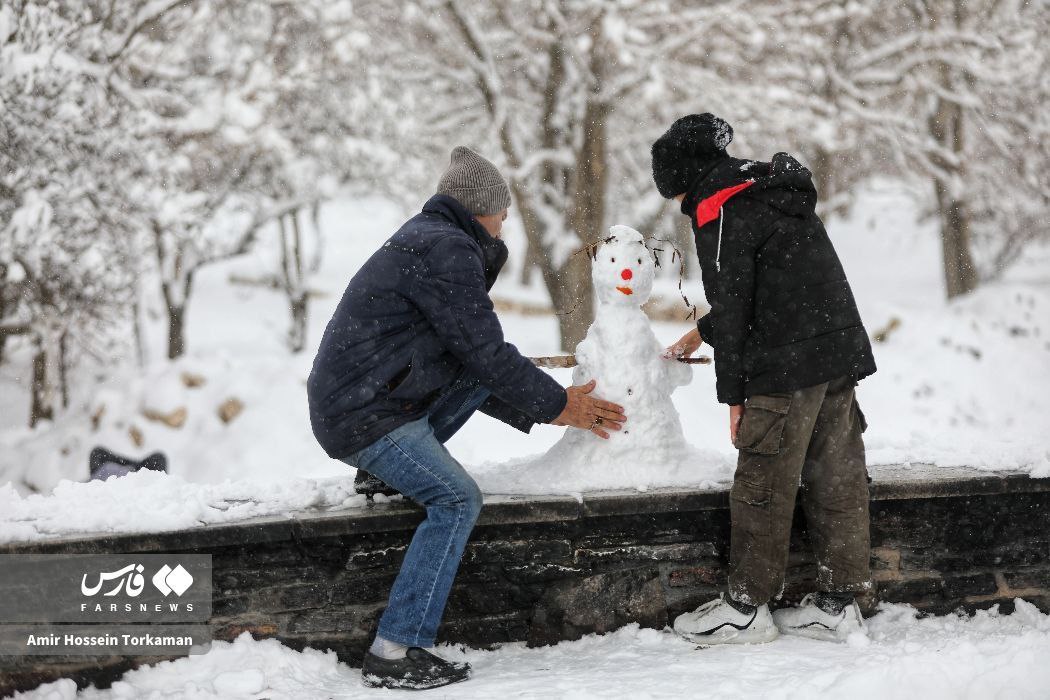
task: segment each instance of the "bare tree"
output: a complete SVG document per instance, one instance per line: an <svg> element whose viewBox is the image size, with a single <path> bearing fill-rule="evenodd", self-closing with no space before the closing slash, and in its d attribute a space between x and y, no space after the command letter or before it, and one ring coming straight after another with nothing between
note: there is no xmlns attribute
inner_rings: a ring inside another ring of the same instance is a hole
<svg viewBox="0 0 1050 700"><path fill-rule="evenodd" d="M419 1L370 10L372 22L398 34L393 46L414 45L416 52L393 51L383 58L397 77L399 90L411 90L426 107L428 118L418 125L431 142L471 139L497 149L507 169L516 208L529 241L526 268L537 265L558 315L561 346L571 350L585 333L594 315L588 257L574 252L599 239L614 216L622 216L634 203L610 199L613 188L652 189L648 166L619 158L625 141L637 138L640 123L646 123L643 136L651 141L667 125L656 120L673 89L662 74L668 61L682 55L698 36L682 29L683 13L698 21L731 15L718 7L673 14L644 3L575 2L564 0L468 5L457 0Z"/></svg>
<svg viewBox="0 0 1050 700"><path fill-rule="evenodd" d="M197 272L204 267L249 252L263 226L314 202L314 196L280 191L276 175L287 160L282 153L289 143L274 131L275 114L281 109L280 93L288 86L267 80L281 47L274 34L263 30L274 25L276 17L295 8L250 0L228 3L201 0L195 3L141 4L117 18L123 23L117 34L124 38L107 57L112 94L126 102L128 123L140 148L150 153L150 168L139 175L148 210L145 219L168 319L168 358L175 359L186 351L186 315ZM223 42L225 51L216 52L215 42ZM149 23L150 32L139 31L143 22ZM304 11L316 10L316 5L303 5Z"/></svg>
<svg viewBox="0 0 1050 700"><path fill-rule="evenodd" d="M833 67L830 96L845 119L855 119L871 143L865 151L884 153L892 167L882 169L916 181L919 200L932 191L932 208L940 222L946 292L950 298L973 290L981 279L1001 271L1031 235L1034 209L1045 210L1048 200L1045 108L1047 56L1038 39L1050 28L1048 9L1043 3L941 0L932 2L895 4L877 12L855 5L849 6L851 30L838 38L849 46L846 59ZM978 253L988 262L982 275Z"/></svg>
<svg viewBox="0 0 1050 700"><path fill-rule="evenodd" d="M133 276L121 262L123 254L134 253L133 222L137 206L114 174L129 167L129 143L117 116L97 86L98 74L82 55L98 49L104 40L104 25L89 12L67 11L54 5L17 1L0 9L0 220L0 337L28 339L33 351L30 426L54 416L59 403L69 406L68 367L71 353L93 354L117 334Z"/></svg>

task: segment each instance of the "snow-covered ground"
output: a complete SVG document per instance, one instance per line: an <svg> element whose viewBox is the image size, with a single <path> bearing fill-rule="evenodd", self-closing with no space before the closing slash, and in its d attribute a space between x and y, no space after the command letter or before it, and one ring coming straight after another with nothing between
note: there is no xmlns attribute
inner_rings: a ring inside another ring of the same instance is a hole
<svg viewBox="0 0 1050 700"><path fill-rule="evenodd" d="M0 542L30 541L59 536L106 532L162 532L236 521L254 517L289 514L309 509L338 509L363 506L367 500L354 492L352 480L342 476L317 479L294 478L258 483L245 479L214 484L188 482L180 476L143 470L120 478L86 483L63 481L48 494L18 495L10 484L0 485Z"/></svg>
<svg viewBox="0 0 1050 700"><path fill-rule="evenodd" d="M609 634L532 650L512 643L493 651L443 649L445 657L470 661L475 675L469 682L424 692L425 697L444 698L721 698L771 700L847 699L852 700L1045 700L1050 694L1050 618L1020 599L1012 615L999 615L995 610L978 612L974 617L956 616L917 618L914 609L904 605L883 605L880 612L868 621L868 635L854 634L845 645L783 637L767 645L698 649L670 633L630 626ZM216 642L208 653L129 672L109 690L86 689L78 694L72 680L61 680L16 697L37 700L64 700L74 698L259 698L307 700L384 697L394 692L364 689L358 671L338 662L334 654L308 650L298 653L273 640L255 641L246 633L232 643Z"/></svg>
<svg viewBox="0 0 1050 700"><path fill-rule="evenodd" d="M69 413L56 423L25 429L29 397L24 385L30 357L18 354L0 368L0 482L1 539L19 538L33 518L77 520L76 502L119 497L121 484L63 484L51 500L26 494L48 493L64 479L85 480L88 453L96 443L136 457L157 449L168 454L171 473L183 480L155 490L163 510L187 504L188 515L156 522L157 529L188 521L214 522L215 513L280 512L312 497L273 497L300 479L351 479L350 470L325 456L311 437L304 385L317 341L351 274L414 208L374 198L330 204L322 214L326 256L313 284L307 351L293 357L282 342L289 316L282 295L268 288L230 284L230 274L253 276L272 267L273 249L263 246L249 256L202 270L188 313L188 354L175 364L163 359L165 323L156 299L149 302L148 365L140 371L130 357L118 368L78 370ZM1050 368L1050 249L1035 248L1002 279L950 304L943 300L938 239L931 225L918 222L908 199L891 184L868 188L849 218L830 220L828 226L854 288L865 321L872 334L896 318L901 325L875 347L879 373L861 383L858 397L871 425L866 436L869 464L926 463L943 466L968 465L983 469L1018 469L1050 476L1050 414L1045 410ZM538 426L527 436L479 414L448 445L489 492L549 490L520 473L509 479L498 464L545 452L564 433L562 427ZM696 484L729 477L735 454L727 435L727 411L714 401L714 372L710 366L695 366L693 382L673 395L688 440L704 456L695 466ZM558 354L554 317L502 313L506 336L529 355ZM523 288L513 262L523 257L521 233L511 224L508 237L513 261L492 292L497 298L543 302L546 296L538 284ZM667 483L659 465L642 465L630 483L611 483L595 464L593 487L650 487ZM186 423L177 429L142 417L143 408L166 412L186 408ZM657 337L668 345L690 326L688 321L654 324ZM228 425L218 418L218 405L232 396L244 402L245 410ZM235 500L267 503L261 507L213 508L210 516L200 504L225 503L229 493ZM654 294L676 299L676 278L658 278ZM699 280L690 280L685 291L691 299L703 299ZM185 386L183 372L203 376L202 386ZM143 435L143 447L135 447L128 433L133 426ZM307 492L325 491L331 483L310 481ZM555 369L554 376L568 385L571 371ZM166 504L160 494L177 494L180 502ZM101 409L97 430L90 419Z"/></svg>

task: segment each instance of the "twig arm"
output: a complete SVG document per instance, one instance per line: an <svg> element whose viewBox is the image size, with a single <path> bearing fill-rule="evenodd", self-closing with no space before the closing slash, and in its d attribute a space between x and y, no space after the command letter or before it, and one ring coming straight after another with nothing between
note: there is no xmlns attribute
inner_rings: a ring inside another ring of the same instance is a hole
<svg viewBox="0 0 1050 700"><path fill-rule="evenodd" d="M538 367L549 368L571 368L577 366L577 361L575 355L563 355L559 356L529 357L530 361ZM711 358L706 356L701 356L693 358L677 358L679 362L692 365L704 365L711 364Z"/></svg>

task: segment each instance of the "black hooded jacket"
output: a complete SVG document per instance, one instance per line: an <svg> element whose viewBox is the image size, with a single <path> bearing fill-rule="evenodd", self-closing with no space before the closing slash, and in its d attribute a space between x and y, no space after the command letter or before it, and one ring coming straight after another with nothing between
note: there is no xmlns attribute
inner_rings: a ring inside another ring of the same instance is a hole
<svg viewBox="0 0 1050 700"><path fill-rule="evenodd" d="M714 348L718 401L733 405L755 395L793 391L846 375L858 381L876 371L870 343L840 261L815 210L817 196L810 172L789 154L778 153L767 163L726 157L718 159L697 176L682 202L682 211L691 217L706 296L712 311L697 322L702 339Z"/></svg>
<svg viewBox="0 0 1050 700"><path fill-rule="evenodd" d="M334 459L350 456L401 425L424 416L433 400L459 377L468 373L493 392L480 410L527 433L535 422L549 423L561 413L568 397L559 383L535 366L506 341L488 293L507 257L506 245L491 236L456 199L437 194L377 251L353 276L322 338L307 385L312 429L319 443Z"/></svg>

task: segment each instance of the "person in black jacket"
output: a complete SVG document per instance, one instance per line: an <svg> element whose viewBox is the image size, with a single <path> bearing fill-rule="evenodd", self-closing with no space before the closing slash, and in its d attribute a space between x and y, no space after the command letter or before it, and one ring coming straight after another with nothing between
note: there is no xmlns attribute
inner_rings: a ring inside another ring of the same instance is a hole
<svg viewBox="0 0 1050 700"><path fill-rule="evenodd" d="M681 212L691 218L705 291L711 311L667 353L681 356L691 354L705 341L714 348L717 401L729 405L731 439L740 452L730 499L732 527L728 594L676 619L675 630L701 644L762 642L776 638L778 631L840 641L863 625L853 594L870 588L867 477L862 436L864 420L855 397L856 383L876 370L869 340L842 267L815 208L817 197L810 172L791 156L777 152L769 163L733 158L725 152L733 133L728 123L708 113L679 118L652 146L653 177L661 196L681 202ZM799 607L770 614L767 603L782 592L793 511L799 486L817 561L817 591L805 598Z"/></svg>
<svg viewBox="0 0 1050 700"><path fill-rule="evenodd" d="M366 685L420 690L467 679L470 666L447 662L430 652L464 548L481 508L482 496L475 483L443 445L478 408L527 433L536 422L583 428L604 439L625 420L620 406L590 397L595 383L565 389L506 342L488 293L508 255L499 235L511 201L508 186L492 163L462 145L453 151L451 165L440 180L437 193L363 264L350 282L322 338L308 382L310 416L315 437L330 456L373 475L426 508L426 518L414 534L362 670Z"/></svg>

